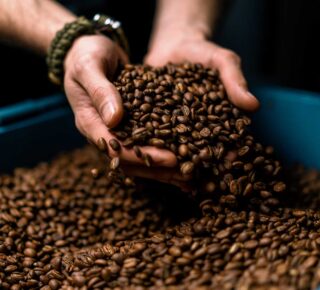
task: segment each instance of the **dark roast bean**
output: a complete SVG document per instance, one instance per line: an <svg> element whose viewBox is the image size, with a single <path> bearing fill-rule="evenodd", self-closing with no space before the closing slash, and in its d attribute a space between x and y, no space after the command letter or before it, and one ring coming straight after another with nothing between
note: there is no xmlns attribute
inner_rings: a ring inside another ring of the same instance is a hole
<svg viewBox="0 0 320 290"><path fill-rule="evenodd" d="M149 145L154 146L159 148L163 148L165 145L165 141L161 139L157 138L151 138L149 141Z"/></svg>
<svg viewBox="0 0 320 290"><path fill-rule="evenodd" d="M121 148L121 146L119 142L115 139L111 139L109 142L110 147L115 151L119 151Z"/></svg>
<svg viewBox="0 0 320 290"><path fill-rule="evenodd" d="M193 163L189 161L182 163L180 167L180 170L183 175L187 175L192 174L192 173L194 169L194 163Z"/></svg>
<svg viewBox="0 0 320 290"><path fill-rule="evenodd" d="M108 146L106 140L102 137L100 137L97 141L97 146L100 151L104 153L108 154Z"/></svg>
<svg viewBox="0 0 320 290"><path fill-rule="evenodd" d="M119 159L112 159L110 167L116 171L101 172L105 165L105 158L89 147L61 155L48 164L44 162L32 169L17 168L10 174L0 174L0 289L146 289L270 289L315 289L320 281L319 263L320 235L320 173L297 167L288 173L288 184L281 180L282 164L273 158L273 149L259 144L247 129L251 121L245 114L230 103L217 73L198 64L185 63L180 65L169 64L164 67L154 68L143 65L125 65L114 83L123 101L125 113L123 120L112 132L121 141L123 146L133 150L150 167L153 161L138 148L149 145L163 148L173 153L182 172L194 177L185 185L191 194L176 194L177 189L139 180L137 190L133 180L125 175L118 166ZM179 175L173 175L171 181L175 182Z"/></svg>
<svg viewBox="0 0 320 290"><path fill-rule="evenodd" d="M184 157L188 156L189 151L187 150L189 150L187 145L185 144L181 144L178 149L179 155L183 157Z"/></svg>

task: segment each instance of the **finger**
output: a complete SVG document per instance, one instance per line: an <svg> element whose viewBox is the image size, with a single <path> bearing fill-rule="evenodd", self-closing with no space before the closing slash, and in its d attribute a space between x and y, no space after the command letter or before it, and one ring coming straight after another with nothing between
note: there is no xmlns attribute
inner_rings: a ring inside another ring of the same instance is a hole
<svg viewBox="0 0 320 290"><path fill-rule="evenodd" d="M144 167L125 165L121 167L127 175L142 178L156 180L163 183L171 184L175 186L180 188L180 189L185 192L189 192L193 189L188 185L187 181L188 181L190 177L184 177L179 174L176 170L172 171L170 175L163 172L168 171L168 169L165 169L155 168L151 170L146 170Z"/></svg>
<svg viewBox="0 0 320 290"><path fill-rule="evenodd" d="M125 164L124 163L121 167L128 175L140 177L150 179L165 181L167 183L176 182L180 182L185 183L191 179L191 176L182 175L176 168L165 168L157 167L149 169L142 166L137 166Z"/></svg>
<svg viewBox="0 0 320 290"><path fill-rule="evenodd" d="M253 111L258 109L259 105L259 101L248 91L247 84L246 80L243 74L241 69L240 58L233 52L225 49L219 48L219 52L215 53L211 63L214 68L218 69L220 76L230 100L234 105L242 109L249 111Z"/></svg>
<svg viewBox="0 0 320 290"><path fill-rule="evenodd" d="M110 132L101 118L96 109L92 104L92 100L88 96L86 91L75 81L67 74L65 80L65 88L67 97L75 116L76 125L79 131L96 145L98 139L102 137L108 141L115 138ZM141 147L142 154L149 154L152 160L152 166L174 167L177 163L175 155L168 150L159 149L149 146ZM115 152L108 145L110 157L119 156L121 160L126 163L130 163L142 165L145 165L144 160L137 157L133 150L122 147L120 152Z"/></svg>
<svg viewBox="0 0 320 290"><path fill-rule="evenodd" d="M175 167L177 164L177 160L175 155L171 151L150 146L142 146L141 149L142 154L147 154L151 157L152 161L152 165L155 167L162 167L160 166L167 167Z"/></svg>
<svg viewBox="0 0 320 290"><path fill-rule="evenodd" d="M96 111L94 107L88 107L90 108L80 109L75 113L76 117L76 123L77 127L80 131L84 135L92 141L92 142L96 143L98 139L102 137L108 141L115 137L110 133L99 115ZM176 159L172 152L166 150L162 150L150 147L143 147L140 151L144 154L149 154L152 160L152 166L174 167L176 164ZM144 160L142 158L138 158L135 153L133 149L128 149L122 146L119 152L114 151L108 144L108 153L110 157L119 156L122 163L129 164L133 164L143 166L148 170L150 170L145 164Z"/></svg>
<svg viewBox="0 0 320 290"><path fill-rule="evenodd" d="M115 137L111 134L98 113L91 103L91 101L84 90L74 84L68 84L68 88L74 93L67 93L68 99L74 112L77 127L81 133L94 143L96 143L98 139L102 137L108 141ZM176 166L176 159L174 154L167 150L159 149L149 146L141 147L141 152L144 154L149 154L152 159L152 166L157 166L172 167ZM123 162L136 164L145 165L144 160L137 157L133 150L122 147L120 152L115 152L108 145L109 149L110 157L119 156Z"/></svg>
<svg viewBox="0 0 320 290"><path fill-rule="evenodd" d="M110 81L106 77L106 72L104 66L103 61L96 60L94 61L88 61L86 66L82 66L77 76L77 81L87 92L91 99L94 106L97 110L102 119L107 127L112 128L116 126L120 122L122 118L124 113L120 94Z"/></svg>
<svg viewBox="0 0 320 290"><path fill-rule="evenodd" d="M153 147L147 146L145 147L141 147L141 151L142 155L146 155L148 154L151 158L151 164L152 168L161 167L175 167L177 163L177 161L175 155L171 152L167 150L159 149ZM123 162L123 163L127 164L131 164L144 165L144 169L145 171L147 167L149 171L150 170L146 165L144 159L142 158L137 157L133 149L128 149L122 146L121 149L120 153L114 152L113 156L114 155L118 155ZM113 136L109 136L108 138L114 138Z"/></svg>

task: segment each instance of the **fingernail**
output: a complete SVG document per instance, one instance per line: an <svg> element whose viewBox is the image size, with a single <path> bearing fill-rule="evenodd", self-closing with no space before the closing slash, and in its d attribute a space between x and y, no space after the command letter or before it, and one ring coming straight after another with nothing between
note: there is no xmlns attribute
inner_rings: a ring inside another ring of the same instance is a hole
<svg viewBox="0 0 320 290"><path fill-rule="evenodd" d="M260 103L256 96L254 96L251 92L247 91L248 100L247 100L249 105L250 102L250 108L247 109L254 111L255 111L260 107Z"/></svg>
<svg viewBox="0 0 320 290"><path fill-rule="evenodd" d="M108 127L112 127L114 122L114 117L116 112L114 107L111 105L107 105L109 106L106 106L103 113L105 122Z"/></svg>
<svg viewBox="0 0 320 290"><path fill-rule="evenodd" d="M258 99L250 92L248 91L246 92L249 97L256 100Z"/></svg>

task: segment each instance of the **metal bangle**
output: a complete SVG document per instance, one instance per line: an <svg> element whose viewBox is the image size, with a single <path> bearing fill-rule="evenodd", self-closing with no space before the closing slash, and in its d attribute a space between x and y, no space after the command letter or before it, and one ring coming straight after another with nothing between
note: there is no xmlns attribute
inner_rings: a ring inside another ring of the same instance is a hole
<svg viewBox="0 0 320 290"><path fill-rule="evenodd" d="M109 16L102 14L95 14L92 21L96 31L106 35L119 44L125 51L129 56L129 48L128 41L123 31L121 22Z"/></svg>

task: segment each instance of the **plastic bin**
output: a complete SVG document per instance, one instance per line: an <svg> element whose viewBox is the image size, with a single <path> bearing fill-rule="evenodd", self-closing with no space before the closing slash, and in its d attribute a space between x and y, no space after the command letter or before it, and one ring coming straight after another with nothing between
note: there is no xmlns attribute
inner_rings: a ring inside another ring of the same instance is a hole
<svg viewBox="0 0 320 290"><path fill-rule="evenodd" d="M261 102L261 109L253 117L253 130L263 144L269 144L274 146L278 155L286 163L299 162L309 167L320 168L320 94L304 91L268 85L254 87L254 91Z"/></svg>
<svg viewBox="0 0 320 290"><path fill-rule="evenodd" d="M48 96L40 100L31 100L22 102L16 105L0 108L0 172L7 172L18 166L32 166L38 162L48 160L59 152L71 149L80 146L85 143L85 139L78 133L74 125L73 115L66 101L65 96L61 95Z"/></svg>

